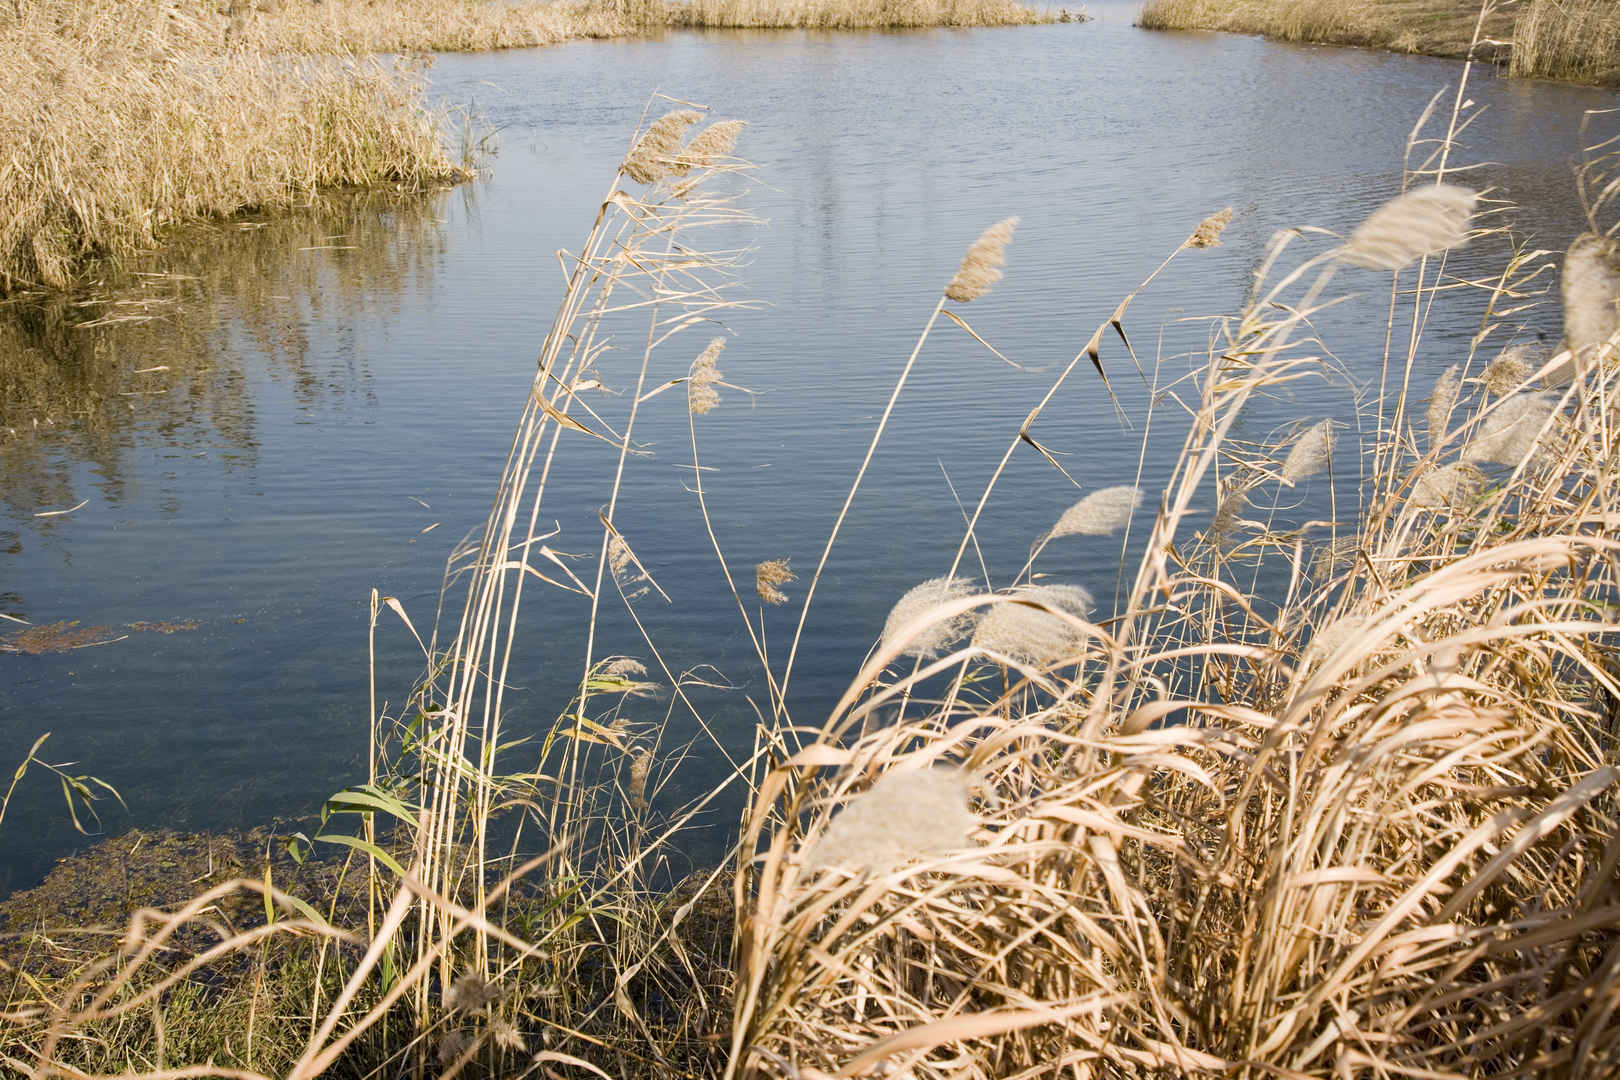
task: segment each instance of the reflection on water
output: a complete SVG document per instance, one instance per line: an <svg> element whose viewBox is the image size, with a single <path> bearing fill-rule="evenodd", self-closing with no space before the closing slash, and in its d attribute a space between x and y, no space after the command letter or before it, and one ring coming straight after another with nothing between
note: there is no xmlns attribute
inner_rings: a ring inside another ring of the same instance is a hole
<svg viewBox="0 0 1620 1080"><path fill-rule="evenodd" d="M0 500L12 517L49 532L55 518L35 518L36 513L79 503L87 465L103 498L113 503L125 500L124 463L139 430L146 442L177 448L218 446L236 463L251 464L256 452L255 411L245 365L259 365L287 383L296 399L307 404L324 395L359 392L368 376L364 366L345 369L323 364L311 351L311 326L327 312L351 310L370 296L394 293L409 279L429 272L443 239L439 216L445 196L374 193L333 196L294 214L184 230L168 247L123 270L111 270L110 280L91 293L15 300L0 308L0 435Z"/></svg>

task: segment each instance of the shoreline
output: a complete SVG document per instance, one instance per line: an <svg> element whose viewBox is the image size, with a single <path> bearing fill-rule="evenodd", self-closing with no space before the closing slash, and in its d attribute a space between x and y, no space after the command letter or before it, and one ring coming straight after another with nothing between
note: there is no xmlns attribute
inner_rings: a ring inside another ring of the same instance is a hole
<svg viewBox="0 0 1620 1080"><path fill-rule="evenodd" d="M1491 12L1480 29L1478 46L1474 42L1480 8L1470 0L1306 0L1286 7L1254 0L1145 0L1134 25L1147 30L1212 31L1256 35L1278 42L1364 48L1445 59L1472 60L1501 69L1507 77L1620 90L1620 9L1610 10L1594 0L1581 0L1561 8L1535 0L1513 10Z"/></svg>

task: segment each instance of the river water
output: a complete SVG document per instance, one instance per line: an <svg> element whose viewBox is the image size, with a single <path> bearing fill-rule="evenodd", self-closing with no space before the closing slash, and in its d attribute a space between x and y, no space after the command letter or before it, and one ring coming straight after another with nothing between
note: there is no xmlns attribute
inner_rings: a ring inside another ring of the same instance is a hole
<svg viewBox="0 0 1620 1080"><path fill-rule="evenodd" d="M884 34L712 33L439 58L429 72L436 102L471 106L500 144L477 184L421 199L376 194L305 212L190 231L97 303L0 306L0 610L37 626L75 620L88 648L0 656L0 761L14 762L47 730L43 756L116 785L129 810L102 801L102 827L232 828L303 816L365 772L368 591L396 596L417 624L430 625L449 549L484 519L561 285L556 250L578 246L649 95L658 90L749 122L739 151L761 165L746 202L761 219L741 280L760 307L727 315L726 380L740 386L698 425L716 532L736 568L784 556L807 578L898 370L963 251L987 224L1019 215L1004 282L962 311L1013 367L950 326L930 340L823 580L791 691L797 720L817 722L853 674L900 592L947 569L963 524L951 490L972 501L1024 414L1115 305L1211 211L1236 209L1222 247L1182 254L1125 319L1139 358L1182 373L1210 336L1204 317L1235 311L1275 230L1306 225L1344 232L1400 188L1405 139L1427 103L1460 76L1458 62L1213 35L1143 33L1119 4L1085 25ZM668 664L735 687L693 692L719 740L748 748L762 681L691 495L686 418L674 394L654 399L618 520L670 599L640 609ZM1067 385L1039 429L1081 490L1031 452L1018 454L980 532L990 576L1002 583L1020 567L1031 540L1086 489L1164 476L1182 431L1168 415L1143 446L1146 395L1122 347L1103 350L1130 427L1087 371ZM1560 250L1581 226L1571 175L1584 111L1620 105L1614 92L1505 80L1478 70L1467 93L1478 112L1453 160L1484 163L1470 181L1521 207L1508 219L1533 243ZM1343 377L1257 407L1250 436L1292 420L1346 415L1381 354L1388 279L1360 270L1335 280L1355 297L1322 326ZM538 730L564 706L577 672L585 607L574 597L530 595L512 724ZM0 828L0 890L27 884L79 845L51 779L37 769L23 780ZM1118 540L1072 538L1043 555L1043 571L1111 596L1120 560ZM600 487L564 466L556 485L560 551L594 550ZM1479 319L1479 299L1462 293L1435 308L1420 368L1428 378L1459 357ZM408 633L392 618L379 630L379 694L398 702L421 666ZM722 773L719 751L700 740L664 787L664 806L701 792ZM622 610L605 619L602 650L647 656ZM667 724L670 744L695 736L692 719L654 699L637 719ZM1497 265L1507 243L1492 237L1452 264L1463 272ZM1525 315L1524 339L1559 337L1552 304ZM765 616L779 662L797 608ZM706 338L673 349L682 370ZM718 835L735 810L710 815Z"/></svg>

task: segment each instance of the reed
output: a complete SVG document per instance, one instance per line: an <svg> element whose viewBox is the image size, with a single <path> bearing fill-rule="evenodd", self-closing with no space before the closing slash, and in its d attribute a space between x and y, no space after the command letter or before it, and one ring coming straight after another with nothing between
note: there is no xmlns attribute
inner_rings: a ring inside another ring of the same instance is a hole
<svg viewBox="0 0 1620 1080"><path fill-rule="evenodd" d="M833 29L1005 26L1055 21L1057 16L1041 12L1012 0L666 0L667 25L679 28L732 28Z"/></svg>
<svg viewBox="0 0 1620 1080"><path fill-rule="evenodd" d="M1620 10L1603 0L1531 0L1518 15L1514 30L1510 72L1517 76L1560 79L1620 86Z"/></svg>
<svg viewBox="0 0 1620 1080"><path fill-rule="evenodd" d="M0 156L10 163L0 176L0 293L30 287L65 288L91 258L126 255L156 244L164 228L186 221L308 202L324 188L383 185L418 189L459 181L470 172L446 154L442 118L422 107L420 80L409 65L368 60L295 58L223 47L202 15L140 3L91 7L33 3L0 12L0 65L8 72L8 90L0 99Z"/></svg>

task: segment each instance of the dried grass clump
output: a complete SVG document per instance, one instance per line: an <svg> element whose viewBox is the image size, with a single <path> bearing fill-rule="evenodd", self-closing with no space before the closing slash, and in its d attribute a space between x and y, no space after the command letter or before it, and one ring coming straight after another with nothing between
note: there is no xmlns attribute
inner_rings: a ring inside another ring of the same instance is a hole
<svg viewBox="0 0 1620 1080"><path fill-rule="evenodd" d="M1514 29L1509 71L1513 76L1560 79L1620 85L1620 10L1609 0L1531 0L1519 9Z"/></svg>
<svg viewBox="0 0 1620 1080"><path fill-rule="evenodd" d="M1448 184L1428 184L1413 189L1387 202L1358 226L1338 255L1343 261L1364 268L1397 271L1418 259L1462 245L1467 240L1478 194L1470 189Z"/></svg>
<svg viewBox="0 0 1620 1080"><path fill-rule="evenodd" d="M997 282L1001 280L1006 248L1018 223L1018 217L1010 217L988 228L970 248L964 257L958 270L945 289L945 297L958 302L967 302L980 298Z"/></svg>
<svg viewBox="0 0 1620 1080"><path fill-rule="evenodd" d="M270 55L225 44L213 8L171 7L145 1L89 7L42 0L0 13L0 69L8 73L0 106L0 202L0 292L31 286L67 287L89 259L153 247L166 225L306 202L320 189L387 184L416 189L459 181L471 173L445 155L442 119L422 105L422 79L405 64L347 58L315 59Z"/></svg>
<svg viewBox="0 0 1620 1080"><path fill-rule="evenodd" d="M1566 342L1578 363L1588 362L1620 329L1620 240L1586 232L1575 240L1566 253L1561 280Z"/></svg>
<svg viewBox="0 0 1620 1080"><path fill-rule="evenodd" d="M746 820L738 861L739 941L730 1076L1081 1077L1530 1077L1608 1069L1620 1056L1614 975L1620 962L1620 679L1620 554L1611 510L1620 500L1620 365L1577 372L1566 394L1494 396L1482 380L1457 378L1480 339L1508 332L1523 308L1513 275L1475 287L1485 309L1479 337L1461 344L1424 339L1423 318L1467 293L1431 266L1414 267L1395 295L1396 319L1419 327L1406 359L1391 359L1352 425L1319 425L1290 448L1233 439L1254 402L1274 400L1321 369L1298 339L1313 334L1336 268L1330 251L1285 268L1278 248L1246 309L1229 323L1176 398L1188 425L1149 534L1112 610L1089 622L1089 599L1071 586L1025 585L989 598L969 649L896 680L885 649L858 672L818 733L784 729ZM811 873L804 858L862 822L827 816L824 798L946 759L965 763L978 801L977 847L866 879ZM1264 477L1305 475L1326 462L1331 436L1358 441L1342 459L1372 465L1328 521L1244 521L1253 536L1235 559L1215 528L1195 529L1213 487L1234 519ZM1408 204L1361 237L1360 253L1376 266L1400 266L1467 230L1466 212L1411 242L1369 241L1413 208ZM1415 368L1451 365L1436 391L1427 450L1410 440ZM1442 461L1447 416L1462 414L1463 461ZM1295 560L1312 547L1326 558L1303 588ZM970 517L955 565L970 546L993 480ZM1008 438L1025 446L1039 407Z"/></svg>
<svg viewBox="0 0 1620 1080"><path fill-rule="evenodd" d="M977 819L968 806L968 782L962 771L944 766L886 773L867 790L847 801L805 856L809 868L838 868L857 873L884 873L911 862L939 857L969 846Z"/></svg>
<svg viewBox="0 0 1620 1080"><path fill-rule="evenodd" d="M1119 531L1129 524L1132 515L1142 503L1142 492L1135 486L1126 485L1100 489L1078 501L1062 514L1051 530L1050 537L1055 538L1072 535L1109 535Z"/></svg>
<svg viewBox="0 0 1620 1080"><path fill-rule="evenodd" d="M757 564L755 574L756 590L761 600L768 604L779 606L788 602L787 596L779 587L797 580L797 575L790 570L788 559L763 561Z"/></svg>
<svg viewBox="0 0 1620 1080"><path fill-rule="evenodd" d="M882 646L887 649L899 643L901 634L910 624L930 616L934 609L945 603L972 595L975 591L974 582L965 578L941 577L927 580L907 591L893 607L887 617L881 639ZM971 632L975 619L973 613L966 612L931 620L905 642L904 654L928 659L942 652Z"/></svg>

